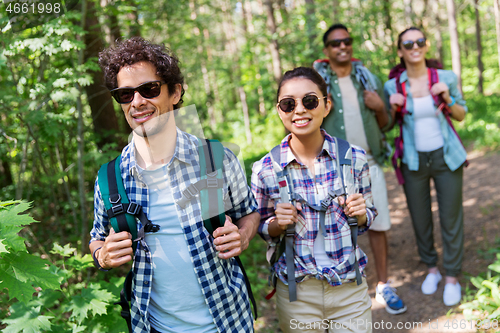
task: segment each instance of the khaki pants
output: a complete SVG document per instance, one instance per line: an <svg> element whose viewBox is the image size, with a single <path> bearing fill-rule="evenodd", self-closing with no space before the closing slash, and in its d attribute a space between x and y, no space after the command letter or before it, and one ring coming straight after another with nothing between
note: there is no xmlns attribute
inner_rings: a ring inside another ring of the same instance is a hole
<svg viewBox="0 0 500 333"><path fill-rule="evenodd" d="M333 287L324 280L319 280L312 278L297 284L297 301L289 303L288 287L278 280L277 287L277 311L281 330L286 333L293 332L322 333L326 332L333 333L372 333L372 327L371 302L366 281L363 277L363 283L358 286L355 282Z"/></svg>

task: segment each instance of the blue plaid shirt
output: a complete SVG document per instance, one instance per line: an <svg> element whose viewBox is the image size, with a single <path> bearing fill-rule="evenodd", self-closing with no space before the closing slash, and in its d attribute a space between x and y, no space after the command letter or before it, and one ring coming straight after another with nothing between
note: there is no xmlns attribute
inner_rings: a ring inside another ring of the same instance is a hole
<svg viewBox="0 0 500 333"><path fill-rule="evenodd" d="M406 108L408 112L403 119L403 138L404 150L402 162L408 165L409 170L418 171L419 166L418 153L415 146L414 133L414 121L413 112L414 108L409 79L405 70L400 77L400 83L406 82ZM455 171L465 162L467 154L462 144L457 136L453 131L442 112L439 112L438 116L443 137L444 143L443 151L444 155L444 160L451 171ZM438 70L439 82L444 82L448 86L450 95L454 97L457 103L463 106L466 112L467 108L457 84L458 80L456 74L450 70ZM388 104L390 95L397 93L395 77L385 83L384 88L385 96Z"/></svg>
<svg viewBox="0 0 500 333"><path fill-rule="evenodd" d="M319 213L306 206L302 205L302 211L296 224L294 237L295 263L295 277L300 281L310 278L326 279L330 285L334 286L355 280L354 259L350 228L345 215L341 207L335 199L326 211L325 222L326 231L325 244L325 252L332 262L332 266L318 269L313 254L314 242L318 233ZM286 136L281 143L281 166L288 169L291 173L294 191L309 203L315 205L319 205L321 200L326 197L328 191L341 188L341 182L336 163L336 150L333 138L321 130L325 138L322 151L315 160L315 179L312 179L311 174L305 165L297 161L288 144L290 135ZM252 172L252 191L257 199L261 221L258 231L262 238L271 246L275 246L278 239L270 237L268 230L269 224L275 217L275 207L280 198L276 174L269 153L259 161L254 164ZM371 224L377 213L373 203L368 165L365 153L360 147L353 146L352 160L354 180L354 189L353 193L362 193L366 201L367 213L367 224L358 229L358 234L365 232ZM275 270L283 283L287 284L285 252L275 264ZM357 254L361 272L367 264L367 258L358 245Z"/></svg>
<svg viewBox="0 0 500 333"><path fill-rule="evenodd" d="M184 209L176 205L178 217L185 235L197 278L215 324L220 332L253 332L253 321L248 294L243 274L234 258L227 260L219 258L211 236L204 227L201 215L201 209L198 197L194 197ZM142 239L138 244L135 254L132 267L134 275L132 286L131 313L133 333L150 332L148 307L150 299L153 274L151 253L146 242ZM183 190L200 179L200 170L197 138L178 129L176 146L174 156L167 166L169 180L175 202L180 199ZM226 213L235 221L257 210L256 202L248 187L244 173L235 155L229 150L225 148L224 165L224 183L223 194L225 203L230 203L232 207ZM148 189L141 177L135 157L134 141L123 149L120 165L121 175L129 200L141 205L145 213L149 215L149 198ZM90 242L98 240L104 241L110 230L110 226L99 187L96 180L94 198L94 221ZM137 219L137 230L143 225Z"/></svg>

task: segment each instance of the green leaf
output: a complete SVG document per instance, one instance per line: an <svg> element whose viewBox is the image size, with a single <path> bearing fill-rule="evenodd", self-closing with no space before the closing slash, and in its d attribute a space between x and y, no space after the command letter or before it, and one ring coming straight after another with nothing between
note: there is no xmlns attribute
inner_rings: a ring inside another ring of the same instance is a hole
<svg viewBox="0 0 500 333"><path fill-rule="evenodd" d="M113 301L114 295L106 290L101 288L98 284L90 284L88 288L82 289L82 293L81 296L76 296L72 297L72 301L68 309L72 312L71 318L74 318L80 323L87 318L89 310L94 315L101 314L106 314L106 307L109 303Z"/></svg>
<svg viewBox="0 0 500 333"><path fill-rule="evenodd" d="M2 243L6 240L4 239L0 239L0 253L4 253L8 252L4 243Z"/></svg>
<svg viewBox="0 0 500 333"><path fill-rule="evenodd" d="M27 214L17 215L31 208L32 204L24 201L16 205L10 205L5 207L5 209L0 210L0 221L2 221L2 226L21 226L28 225L34 222L38 222L31 217Z"/></svg>
<svg viewBox="0 0 500 333"><path fill-rule="evenodd" d="M62 247L56 242L55 244L54 242L53 248L50 252L50 253L57 254L62 255L60 256L67 257L72 256L76 249L70 247L70 244L67 244L63 247Z"/></svg>
<svg viewBox="0 0 500 333"><path fill-rule="evenodd" d="M15 303L10 308L11 316L8 318L1 321L8 326L1 332L6 333L18 333L22 332L27 333L35 333L45 331L50 331L51 326L50 319L55 317L41 315L40 310L40 306L33 308L20 303Z"/></svg>
<svg viewBox="0 0 500 333"><path fill-rule="evenodd" d="M0 262L0 275L3 281L0 282L0 290L7 288L9 291L9 299L16 298L20 301L27 303L30 300L34 291L33 286L40 287L43 289L52 289L59 290L62 276L57 275L47 269L47 261L29 254L20 252L21 253L9 254L5 255Z"/></svg>
<svg viewBox="0 0 500 333"><path fill-rule="evenodd" d="M67 261L67 266L71 267L79 271L86 269L90 267L93 267L94 264L92 256L90 254L86 254L84 257L76 256L70 257Z"/></svg>
<svg viewBox="0 0 500 333"><path fill-rule="evenodd" d="M500 260L494 263L489 265L488 268L489 269L494 271L498 273L500 273Z"/></svg>

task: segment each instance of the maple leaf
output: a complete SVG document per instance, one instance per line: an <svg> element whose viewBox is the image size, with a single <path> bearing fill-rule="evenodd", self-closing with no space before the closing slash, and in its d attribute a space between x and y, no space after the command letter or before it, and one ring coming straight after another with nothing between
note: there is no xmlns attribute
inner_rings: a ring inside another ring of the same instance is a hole
<svg viewBox="0 0 500 333"><path fill-rule="evenodd" d="M43 289L59 289L62 281L63 277L47 269L47 261L27 253L20 252L13 254L9 253L2 256L2 260L0 260L0 275L3 281L0 282L0 290L6 287L9 291L9 299L16 298L20 301L27 303L30 300L35 290L32 286L40 287Z"/></svg>
<svg viewBox="0 0 500 333"><path fill-rule="evenodd" d="M106 290L101 288L98 284L92 283L86 288L82 289L82 295L72 297L72 301L68 309L72 312L71 318L75 319L80 323L87 318L89 310L94 315L100 314L98 315L106 314L106 306L114 299L114 295Z"/></svg>
<svg viewBox="0 0 500 333"><path fill-rule="evenodd" d="M52 316L47 316L41 315L40 311L41 307L32 307L19 302L13 304L10 308L11 315L6 319L2 319L2 323L9 325L1 331L4 333L32 333L46 331L50 331L51 327L50 319L55 318Z"/></svg>

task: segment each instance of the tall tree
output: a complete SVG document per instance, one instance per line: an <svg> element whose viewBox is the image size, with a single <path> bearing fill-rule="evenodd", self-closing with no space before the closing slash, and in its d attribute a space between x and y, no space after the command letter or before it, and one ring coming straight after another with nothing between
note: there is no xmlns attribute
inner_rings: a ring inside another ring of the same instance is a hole
<svg viewBox="0 0 500 333"><path fill-rule="evenodd" d="M494 4L495 21L497 42L497 52L499 68L500 70L500 7L499 0L493 0Z"/></svg>
<svg viewBox="0 0 500 333"><path fill-rule="evenodd" d="M102 72L98 70L90 71L93 81L93 83L85 87L88 102L91 108L92 117L97 146L102 149L105 144L117 142L116 133L120 133L120 123L117 117L110 94L106 91ZM85 20L85 29L87 32L84 37L85 48L84 57L84 62L98 57L98 53L104 49L104 42L102 36L101 27L99 23L96 9L95 0L89 0L87 3L87 12ZM120 145L124 145L126 141L123 136L119 142Z"/></svg>
<svg viewBox="0 0 500 333"><path fill-rule="evenodd" d="M479 6L479 0L474 0L475 13L476 27L476 33L477 53L477 57L478 79L478 91L482 94L484 94L483 87L483 74L484 68L482 60L482 50L481 35L480 16L478 8Z"/></svg>
<svg viewBox="0 0 500 333"><path fill-rule="evenodd" d="M273 64L273 72L276 82L280 81L282 73L282 69L281 58L279 52L279 46L277 32L277 28L276 21L274 15L273 0L265 0L265 7L267 15L266 23L268 28L271 35L271 40L269 46L272 58Z"/></svg>
<svg viewBox="0 0 500 333"><path fill-rule="evenodd" d="M448 17L448 22L450 37L451 54L452 58L452 64L453 72L457 75L458 79L458 86L461 92L462 90L461 67L460 49L458 33L457 25L455 4L454 0L446 0Z"/></svg>
<svg viewBox="0 0 500 333"><path fill-rule="evenodd" d="M404 10L406 22L407 27L408 26L413 26L413 15L412 0L405 0L403 1L404 5Z"/></svg>

